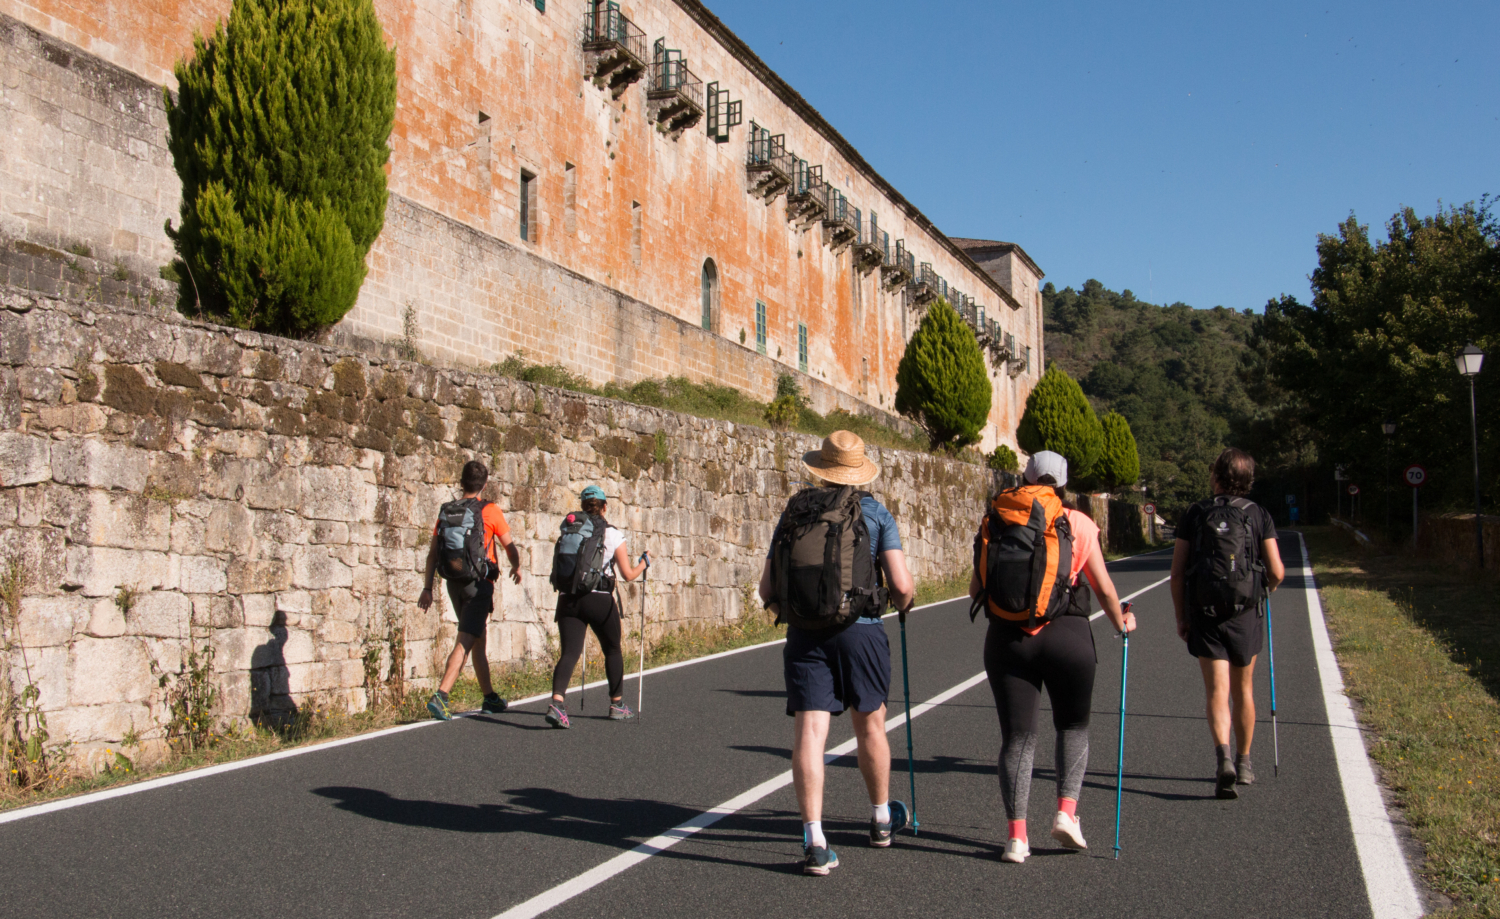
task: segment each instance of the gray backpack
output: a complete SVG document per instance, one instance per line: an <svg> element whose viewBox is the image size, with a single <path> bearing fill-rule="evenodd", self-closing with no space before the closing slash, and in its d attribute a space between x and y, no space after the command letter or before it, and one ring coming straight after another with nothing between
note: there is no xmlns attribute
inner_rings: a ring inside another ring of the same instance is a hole
<svg viewBox="0 0 1500 919"><path fill-rule="evenodd" d="M771 567L777 620L807 631L829 631L844 628L858 618L883 614L888 591L881 585L860 503L866 493L845 486L807 488L792 496L777 529L771 552Z"/></svg>
<svg viewBox="0 0 1500 919"><path fill-rule="evenodd" d="M560 527L560 534L555 544L550 581L555 591L571 595L585 595L597 589L609 589L605 575L604 538L608 526L604 518L577 511L566 515Z"/></svg>

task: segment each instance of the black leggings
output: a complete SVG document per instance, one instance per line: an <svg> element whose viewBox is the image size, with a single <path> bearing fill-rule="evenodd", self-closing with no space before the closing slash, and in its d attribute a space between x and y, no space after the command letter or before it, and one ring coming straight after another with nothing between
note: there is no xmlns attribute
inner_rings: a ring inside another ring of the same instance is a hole
<svg viewBox="0 0 1500 919"><path fill-rule="evenodd" d="M587 632L591 627L604 653L610 699L620 697L623 680L624 668L621 650L622 634L621 616L611 593L592 592L581 597L560 596L556 619L561 639L561 655L553 673L552 690L554 695L564 695L585 645Z"/></svg>
<svg viewBox="0 0 1500 919"><path fill-rule="evenodd" d="M1000 721L1002 744L998 767L1005 809L1010 820L1025 820L1036 741L1041 689L1045 684L1053 711L1053 722L1057 733L1056 756L1058 796L1078 800L1087 764L1089 722L1096 658L1090 622L1082 616L1061 616L1032 636L1013 624L992 619L985 639L984 662Z"/></svg>

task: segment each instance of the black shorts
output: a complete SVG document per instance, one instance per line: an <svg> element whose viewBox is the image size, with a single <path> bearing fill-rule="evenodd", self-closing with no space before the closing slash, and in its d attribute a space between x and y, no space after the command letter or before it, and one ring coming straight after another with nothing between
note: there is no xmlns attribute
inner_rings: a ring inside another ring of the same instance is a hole
<svg viewBox="0 0 1500 919"><path fill-rule="evenodd" d="M1258 607L1227 620L1213 619L1193 614L1189 614L1188 649L1195 657L1218 660L1228 660L1234 667L1247 667L1262 649L1264 637L1261 612Z"/></svg>
<svg viewBox="0 0 1500 919"><path fill-rule="evenodd" d="M487 580L464 584L456 584L452 581L447 582L449 598L453 604L458 621L458 631L477 637L484 635L487 620L493 611L494 602L495 582Z"/></svg>
<svg viewBox="0 0 1500 919"><path fill-rule="evenodd" d="M889 693L891 670L889 642L883 624L858 622L831 636L822 636L789 626L783 654L788 716L803 711L828 711L837 716L849 707L863 713L874 712L886 703Z"/></svg>

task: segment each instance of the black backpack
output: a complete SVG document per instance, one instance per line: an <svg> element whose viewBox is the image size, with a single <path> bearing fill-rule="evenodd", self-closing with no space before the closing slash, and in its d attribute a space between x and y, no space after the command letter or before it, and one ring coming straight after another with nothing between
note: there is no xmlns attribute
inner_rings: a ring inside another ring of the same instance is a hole
<svg viewBox="0 0 1500 919"><path fill-rule="evenodd" d="M971 622L982 609L989 616L1034 629L1071 610L1076 591L1069 581L1073 550L1073 537L1064 505L1051 486L1025 485L1000 491L992 499L974 540L973 570L982 588L970 606Z"/></svg>
<svg viewBox="0 0 1500 919"><path fill-rule="evenodd" d="M549 579L555 591L575 596L587 594L597 589L608 590L612 586L605 574L607 561L604 557L604 540L608 525L603 517L576 511L567 515L561 523L559 536L555 544L551 572Z"/></svg>
<svg viewBox="0 0 1500 919"><path fill-rule="evenodd" d="M829 631L844 628L859 618L882 615L889 594L881 584L860 502L867 494L849 486L805 488L791 498L782 516L773 541L770 558L776 621L811 631Z"/></svg>
<svg viewBox="0 0 1500 919"><path fill-rule="evenodd" d="M1259 602L1262 567L1258 559L1258 550L1249 514L1254 503L1245 498L1221 495L1200 504L1202 511L1196 530L1192 535L1192 549L1186 574L1189 604L1194 611L1207 618L1230 619L1254 607Z"/></svg>
<svg viewBox="0 0 1500 919"><path fill-rule="evenodd" d="M474 583L487 578L490 573L490 566L484 543L483 508L490 503L474 497L445 503L440 509L436 535L439 551L438 573L446 580L460 584Z"/></svg>

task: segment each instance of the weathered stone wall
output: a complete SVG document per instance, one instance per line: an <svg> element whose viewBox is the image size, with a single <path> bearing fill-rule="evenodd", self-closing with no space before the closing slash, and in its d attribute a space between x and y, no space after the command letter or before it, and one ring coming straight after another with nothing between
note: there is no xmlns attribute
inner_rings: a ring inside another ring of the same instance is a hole
<svg viewBox="0 0 1500 919"><path fill-rule="evenodd" d="M799 459L816 441L475 374L204 325L161 313L109 310L9 291L0 300L0 561L24 560L32 579L21 608L20 635L55 738L74 742L85 755L135 729L150 738L167 718L151 667L178 670L189 640L214 646L228 714L240 716L317 697L362 707L364 642L397 622L407 633L409 678L429 679L454 634L452 611L417 611L420 571L436 507L451 496L462 462L481 457L494 469L488 494L504 508L526 561L522 585L503 582L488 636L493 660L544 656L556 600L546 581L552 535L584 483L603 485L634 552L649 547L656 555L647 603L650 633L687 623L740 617L780 507L802 477ZM947 573L968 563L969 538L993 475L978 467L918 454L874 450L884 472L873 488L897 516L916 577ZM121 587L138 592L128 613L118 601ZM631 584L624 602L636 610L640 595Z"/></svg>

